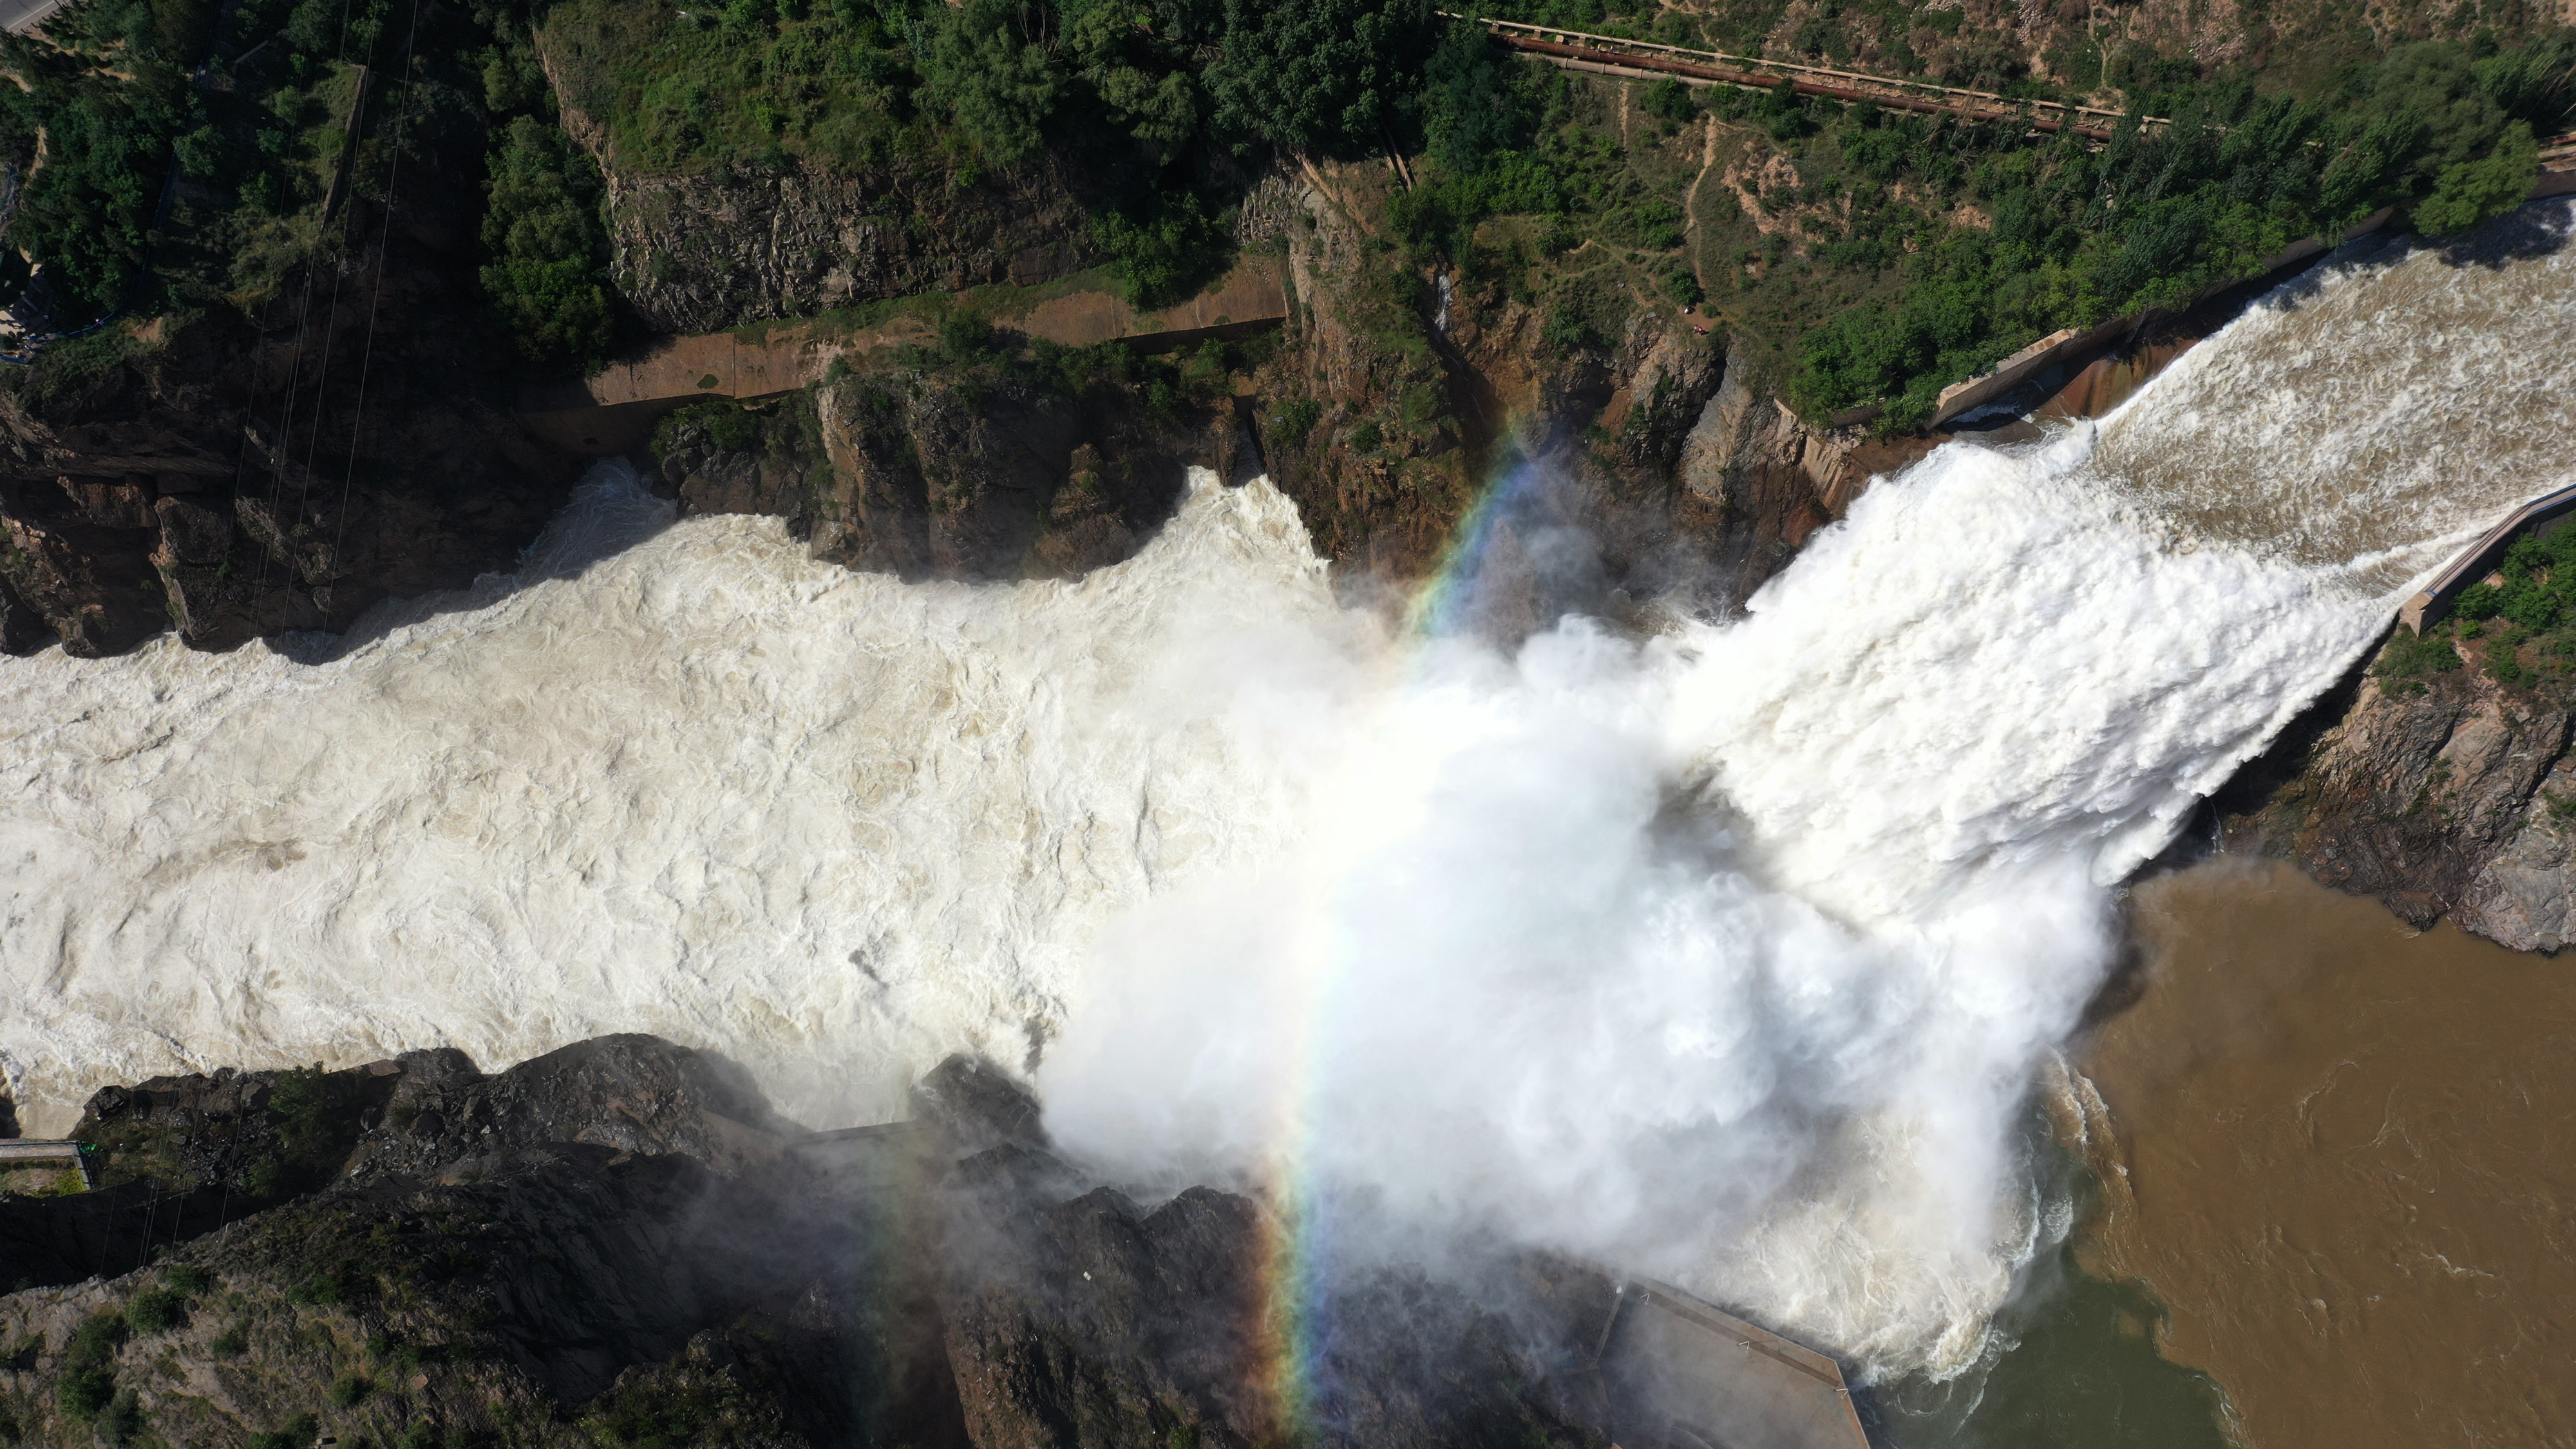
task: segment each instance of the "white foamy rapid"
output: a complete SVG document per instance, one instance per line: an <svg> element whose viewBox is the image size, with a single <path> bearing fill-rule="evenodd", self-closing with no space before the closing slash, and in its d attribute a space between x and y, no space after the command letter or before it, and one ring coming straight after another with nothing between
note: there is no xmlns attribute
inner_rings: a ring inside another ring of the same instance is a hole
<svg viewBox="0 0 2576 1449"><path fill-rule="evenodd" d="M1229 492L1204 476L1144 553L1079 585L914 586L808 563L774 522L667 519L622 479L594 482L539 565L319 663L153 646L122 660L0 662L0 1065L53 1121L96 1083L191 1065L357 1059L439 1042L494 1066L600 1030L652 1030L744 1059L793 1113L828 1124L890 1114L901 1082L951 1048L1030 1058L1067 1149L1146 1183L1210 1174L1588 1253L1679 1279L1894 1369L1959 1367L2039 1234L2006 1144L2035 1060L2068 1030L2109 955L2108 889L2367 644L2410 579L2519 499L2568 480L2576 261L2545 246L2489 267L2394 251L2297 290L2195 352L2112 421L2012 454L1957 444L1871 490L1731 627L1679 626L1642 642L1572 619L1505 654L1465 639L1403 640L1336 606L1290 506L1264 483Z"/></svg>

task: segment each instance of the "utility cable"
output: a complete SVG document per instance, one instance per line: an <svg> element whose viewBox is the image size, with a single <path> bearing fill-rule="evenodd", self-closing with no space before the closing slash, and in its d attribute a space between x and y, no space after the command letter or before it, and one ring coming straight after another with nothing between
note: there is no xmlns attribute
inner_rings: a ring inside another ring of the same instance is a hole
<svg viewBox="0 0 2576 1449"><path fill-rule="evenodd" d="M346 256L353 211L344 214L333 266L333 286L323 334L323 348L308 436L307 458L302 471L293 523L300 525L309 506L313 462L318 452L319 437L326 409L328 383L335 348L338 305L346 276ZM349 117L351 131L343 145L354 149L360 142L367 73L363 63L354 82ZM346 66L351 0L344 0L335 65ZM289 575L286 585L291 591L295 572L291 524L279 520L281 541L288 543ZM291 436L280 438L280 447L291 455ZM326 190L324 202L327 211L335 198Z"/></svg>
<svg viewBox="0 0 2576 1449"><path fill-rule="evenodd" d="M413 0L406 38L402 68L404 87L402 107L396 114L374 276L370 291L369 315L342 487L337 505L332 560L336 567L345 535L349 497L360 440L372 359L372 349L380 310L385 264L390 247L390 231L395 209L403 136L413 92L410 73L413 60L420 0Z"/></svg>

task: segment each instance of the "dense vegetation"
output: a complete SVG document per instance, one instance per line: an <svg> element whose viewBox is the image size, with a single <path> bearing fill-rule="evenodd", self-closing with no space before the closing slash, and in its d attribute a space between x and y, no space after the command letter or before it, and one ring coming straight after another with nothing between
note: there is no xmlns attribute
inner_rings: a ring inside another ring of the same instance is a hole
<svg viewBox="0 0 2576 1449"><path fill-rule="evenodd" d="M0 147L25 186L9 226L9 240L52 270L65 301L90 316L119 306L143 261L174 138L194 123L203 110L187 76L204 46L210 8L194 0L91 1L66 11L48 26L46 40L0 36L0 62L20 84L0 87ZM40 128L46 141L45 165L30 177Z"/></svg>
<svg viewBox="0 0 2576 1449"><path fill-rule="evenodd" d="M524 43L525 18L503 3L464 11L397 0L81 0L47 22L41 35L0 40L0 62L24 84L0 89L0 152L27 182L7 236L45 271L44 301L58 326L73 327L106 312L273 307L301 267L369 245L354 197L381 202L399 174L406 204L427 215L484 211L485 278L504 327L539 361L593 358L604 354L605 260L596 182L551 128L552 98Z"/></svg>
<svg viewBox="0 0 2576 1449"><path fill-rule="evenodd" d="M1824 417L1876 403L1883 428L1919 424L1939 389L2054 329L2178 302L2253 272L2263 256L2391 205L2422 232L2456 232L2520 202L2537 167L2536 139L2567 127L2576 97L2576 36L2544 30L2545 14L2513 3L2412 16L2396 6L2369 32L2329 7L2281 5L2246 19L2254 43L2216 73L2146 42L2052 21L2044 57L2005 44L1998 27L1960 29L1963 13L1879 0L1817 5L1793 25L1777 0L1731 0L1691 13L1573 0L1492 6L1493 13L1596 31L1869 68L2025 96L2131 107L2107 147L2064 136L1773 95L1641 86L1643 106L1669 130L1705 111L1750 142L1743 170L1775 156L1788 170L1763 176L1750 217L1725 200L1694 220L1719 247L1698 246L1681 281L1681 229L1633 198L1568 194L1586 156L1539 85L1504 86L1445 46L1427 71L1423 113L1441 195L1411 203L1441 231L1495 212L1539 212L1584 236L1675 253L1673 296L1719 291L1712 307L1786 356L1801 409Z"/></svg>
<svg viewBox="0 0 2576 1449"><path fill-rule="evenodd" d="M525 358L539 364L568 359L594 363L607 357L615 337L615 323L602 262L608 245L601 217L604 190L594 163L570 144L560 129L522 114L496 133L490 159L489 205L479 233L491 260L480 270L481 281Z"/></svg>
<svg viewBox="0 0 2576 1449"><path fill-rule="evenodd" d="M1808 410L1824 414L1886 398L1890 425L1919 423L1941 386L2056 328L2183 302L2210 287L2256 274L2263 259L2302 237L2341 230L2383 206L2410 207L2418 230L2456 232L2521 202L2537 170L2536 135L2562 126L2576 97L2576 46L2561 38L2478 58L2467 45L2431 41L2401 48L2317 100L2260 94L2241 78L2184 93L2170 125L2147 130L2131 117L2098 152L2070 132L2043 146L1993 139L1964 167L1924 161L1929 123L1856 109L1835 119L1831 141L1855 221L1885 207L1893 189L1957 190L1984 212L1991 225L1913 231L1914 251L1900 258L1883 243L1884 225L1852 226L1833 255L1876 271L1895 266L1906 284L1896 309L1847 309L1808 338L1794 392Z"/></svg>
<svg viewBox="0 0 2576 1449"><path fill-rule="evenodd" d="M1557 23L1862 65L2023 94L2122 102L2171 124L2123 123L2108 143L1771 94L1642 85L1610 116L1590 85L1520 61L1420 0L962 0L736 0L704 9L662 0L487 1L468 16L432 6L416 44L396 0L244 0L217 36L212 0L82 0L48 35L0 48L26 87L0 100L0 146L29 159L39 125L48 149L9 232L90 314L123 303L143 272L161 196L173 196L147 305L265 299L297 259L345 242L319 207L338 164L359 64L409 76L398 103L378 86L354 174L381 176L393 153L470 152L482 165L479 276L500 325L535 364L597 363L619 340L598 172L560 128L537 50L620 168L918 167L966 188L992 167L1061 164L1133 295L1156 304L1194 290L1229 261L1231 209L1269 154L1420 156L1391 220L1415 267L1432 260L1550 307L1550 346L1605 343L1634 297L1702 303L1780 357L1799 406L1825 416L1874 403L1888 428L1919 422L1939 388L2052 329L2188 299L2293 241L2396 205L2423 231L2455 231L2514 203L2576 99L2576 38L2535 29L2511 0L2478 11L2508 27L2402 42L2285 4L2267 34L2308 38L2209 73L2142 40L2052 21L2043 55L2003 43L2003 30L1897 0L1829 2L1793 22L1783 0L1730 0L1690 13L1561 0L1500 7Z"/></svg>

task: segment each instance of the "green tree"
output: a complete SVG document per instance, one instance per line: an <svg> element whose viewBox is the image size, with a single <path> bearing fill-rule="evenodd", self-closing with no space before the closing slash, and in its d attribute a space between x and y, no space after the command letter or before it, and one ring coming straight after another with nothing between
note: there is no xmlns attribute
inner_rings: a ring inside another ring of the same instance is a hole
<svg viewBox="0 0 2576 1449"><path fill-rule="evenodd" d="M2538 146L2529 126L2521 121L2510 122L2494 151L2479 160L2454 163L2441 170L2433 195L2415 209L2414 222L2420 231L2437 235L2461 231L2516 207L2529 195L2538 171Z"/></svg>
<svg viewBox="0 0 2576 1449"><path fill-rule="evenodd" d="M1095 241L1112 255L1132 302L1139 307L1160 307L1180 299L1221 272L1230 251L1227 231L1208 216L1196 195L1183 188L1153 192L1126 210L1108 210L1096 217L1092 228Z"/></svg>
<svg viewBox="0 0 2576 1449"><path fill-rule="evenodd" d="M2477 83L2507 115L2527 123L2537 135L2555 134L2576 118L2576 32L2562 32L2493 55L2475 65Z"/></svg>
<svg viewBox="0 0 2576 1449"><path fill-rule="evenodd" d="M526 359L537 364L597 363L607 356L614 333L604 266L605 236L600 219L600 184L594 164L571 147L560 128L522 116L500 133L489 157L488 207L480 234L489 259L479 274L482 286Z"/></svg>
<svg viewBox="0 0 2576 1449"><path fill-rule="evenodd" d="M1023 8L1009 0L967 0L960 6L931 5L914 24L911 41L925 89L946 106L957 125L994 161L1010 165L1036 153L1046 138L1045 128L1062 98L1066 81L1044 48L1022 33Z"/></svg>
<svg viewBox="0 0 2576 1449"><path fill-rule="evenodd" d="M1482 27L1461 20L1445 25L1425 67L1422 105L1424 128L1431 156L1445 168L1462 173L1478 172L1492 155L1525 146L1534 120L1507 53Z"/></svg>
<svg viewBox="0 0 2576 1449"><path fill-rule="evenodd" d="M1139 140L1174 153L1194 139L1210 107L1196 74L1195 50L1220 38L1223 13L1207 0L1168 0L1145 11L1120 0L1095 0L1067 5L1065 49L1109 124Z"/></svg>
<svg viewBox="0 0 2576 1449"><path fill-rule="evenodd" d="M1399 105L1414 92L1420 68L1435 39L1429 0L1227 0L1224 51L1205 73L1219 123L1238 134L1296 150L1376 150Z"/></svg>
<svg viewBox="0 0 2576 1449"><path fill-rule="evenodd" d="M172 140L202 123L202 110L189 87L186 68L202 46L211 9L162 0L92 0L60 11L47 22L43 39L0 35L0 66L14 83L0 86L0 141L14 156L27 185L9 225L9 242L45 268L59 295L96 314L122 305L148 251L147 235L167 175ZM45 163L27 175L39 131L45 138Z"/></svg>

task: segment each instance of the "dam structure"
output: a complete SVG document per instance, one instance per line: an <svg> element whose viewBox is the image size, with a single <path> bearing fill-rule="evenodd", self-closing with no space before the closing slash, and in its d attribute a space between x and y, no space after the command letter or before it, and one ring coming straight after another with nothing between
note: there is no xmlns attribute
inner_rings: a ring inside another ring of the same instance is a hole
<svg viewBox="0 0 2576 1449"><path fill-rule="evenodd" d="M2462 592L2491 575L2515 542L2527 535L2545 535L2565 526L2576 512L2576 483L2526 502L2449 563L2400 608L2398 617L2401 624L2418 634L2443 620Z"/></svg>

